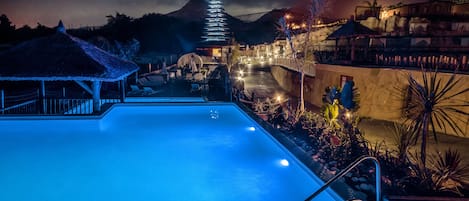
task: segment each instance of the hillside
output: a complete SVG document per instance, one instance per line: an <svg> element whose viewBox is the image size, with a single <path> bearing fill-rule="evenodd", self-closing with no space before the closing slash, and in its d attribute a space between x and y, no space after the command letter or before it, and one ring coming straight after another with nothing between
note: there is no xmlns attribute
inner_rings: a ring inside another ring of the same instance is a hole
<svg viewBox="0 0 469 201"><path fill-rule="evenodd" d="M104 38L110 42L117 41L125 42L135 38L140 42L140 52L147 52L181 53L193 51L197 44L201 42L204 28L204 23L207 4L205 0L189 0L181 9L165 14L147 14L139 18L132 18L122 13L118 13L106 16L107 20L107 24L99 27L88 27L70 30L66 32L83 39L91 41ZM245 44L257 44L267 42L272 42L278 34L275 27L275 24L279 17L283 15L285 11L284 9L270 11L254 22L244 22L226 13L226 20L229 31L235 38L239 42ZM44 26L40 26L36 29L24 28L16 29L7 43L13 44L40 36L53 33L53 29Z"/></svg>

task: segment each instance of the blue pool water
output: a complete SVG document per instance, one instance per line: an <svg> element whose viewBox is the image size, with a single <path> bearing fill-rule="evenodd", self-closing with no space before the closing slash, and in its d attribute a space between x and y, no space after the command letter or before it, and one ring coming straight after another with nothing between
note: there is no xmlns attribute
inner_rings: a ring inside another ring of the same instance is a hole
<svg viewBox="0 0 469 201"><path fill-rule="evenodd" d="M106 200L119 201L181 201L185 200L224 201L262 201L269 200L290 201L303 200L316 190L322 182L301 164L275 140L236 106L231 104L202 104L148 105L123 105L115 106L101 118L11 119L0 119L0 201L102 201ZM333 191L326 191L316 200L341 200Z"/></svg>

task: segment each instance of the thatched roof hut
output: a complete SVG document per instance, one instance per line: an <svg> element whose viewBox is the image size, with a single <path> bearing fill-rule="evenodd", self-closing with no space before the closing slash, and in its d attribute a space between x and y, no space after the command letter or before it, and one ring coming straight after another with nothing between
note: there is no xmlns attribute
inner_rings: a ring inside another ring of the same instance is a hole
<svg viewBox="0 0 469 201"><path fill-rule="evenodd" d="M27 41L0 53L0 81L41 81L41 92L45 94L44 81L75 81L87 91L92 94L97 107L96 110L99 111L99 97L101 82L109 82L122 81L131 74L138 71L139 67L133 62L121 59L102 50L87 42L67 34L61 21L55 34L48 36ZM92 82L91 87L84 81Z"/></svg>
<svg viewBox="0 0 469 201"><path fill-rule="evenodd" d="M68 80L93 81L104 81L111 82L120 80L137 71L139 68L135 63L121 59L104 51L89 43L63 32L58 32L50 36L39 38L24 42L6 51L0 53L0 80L14 81L23 80L51 81Z"/></svg>
<svg viewBox="0 0 469 201"><path fill-rule="evenodd" d="M353 20L349 20L348 22L343 25L338 29L332 33L326 38L330 39L334 39L343 37L344 38L348 38L360 36L367 36L378 35L378 32L374 31L363 25Z"/></svg>
<svg viewBox="0 0 469 201"><path fill-rule="evenodd" d="M357 39L360 38L372 37L378 35L379 33L353 20L349 20L348 22L343 25L338 29L332 33L326 38L329 40L335 40L335 55L337 55L338 49L338 43L339 39L347 39L350 53L350 60L352 63L355 59L355 48Z"/></svg>

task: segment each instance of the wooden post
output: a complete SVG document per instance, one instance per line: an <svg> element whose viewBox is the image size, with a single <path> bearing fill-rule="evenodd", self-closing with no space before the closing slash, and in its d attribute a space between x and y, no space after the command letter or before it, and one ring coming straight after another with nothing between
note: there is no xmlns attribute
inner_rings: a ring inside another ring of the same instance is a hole
<svg viewBox="0 0 469 201"><path fill-rule="evenodd" d="M47 109L46 103L45 90L45 82L46 81L42 80L40 82L40 100L42 104L40 105L42 105L42 109L41 113L44 114L46 113Z"/></svg>
<svg viewBox="0 0 469 201"><path fill-rule="evenodd" d="M335 41L335 45L334 56L334 60L338 60L338 38L336 38Z"/></svg>
<svg viewBox="0 0 469 201"><path fill-rule="evenodd" d="M461 59L461 69L466 70L467 60L467 56L465 55L463 55Z"/></svg>
<svg viewBox="0 0 469 201"><path fill-rule="evenodd" d="M350 61L353 63L355 60L355 47L356 49L355 44L355 39L353 38L351 39L349 39L349 40L351 44Z"/></svg>
<svg viewBox="0 0 469 201"><path fill-rule="evenodd" d="M100 95L101 81L94 81L92 82L93 100L93 113L97 113L101 111L100 109L101 104L100 103Z"/></svg>
<svg viewBox="0 0 469 201"><path fill-rule="evenodd" d="M0 102L1 100L0 108L2 112L3 115L4 113L5 103L5 99L4 90L2 90L4 89L0 90Z"/></svg>
<svg viewBox="0 0 469 201"><path fill-rule="evenodd" d="M119 85L120 83L120 92L121 94L120 99L121 103L124 103L125 101L125 94L126 96L125 91L125 79L127 78L123 78L120 82Z"/></svg>

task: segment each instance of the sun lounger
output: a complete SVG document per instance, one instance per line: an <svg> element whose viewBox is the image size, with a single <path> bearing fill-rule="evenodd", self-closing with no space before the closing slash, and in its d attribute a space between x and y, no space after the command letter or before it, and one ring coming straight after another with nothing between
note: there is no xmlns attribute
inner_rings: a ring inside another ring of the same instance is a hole
<svg viewBox="0 0 469 201"><path fill-rule="evenodd" d="M136 85L130 85L131 91L138 91L141 89Z"/></svg>
<svg viewBox="0 0 469 201"><path fill-rule="evenodd" d="M164 85L166 82L167 75L157 74L153 75L148 75L139 79L139 83L141 86L150 87L158 87Z"/></svg>
<svg viewBox="0 0 469 201"><path fill-rule="evenodd" d="M143 87L143 95L153 95L161 92L162 91L164 90L154 90L150 87Z"/></svg>

